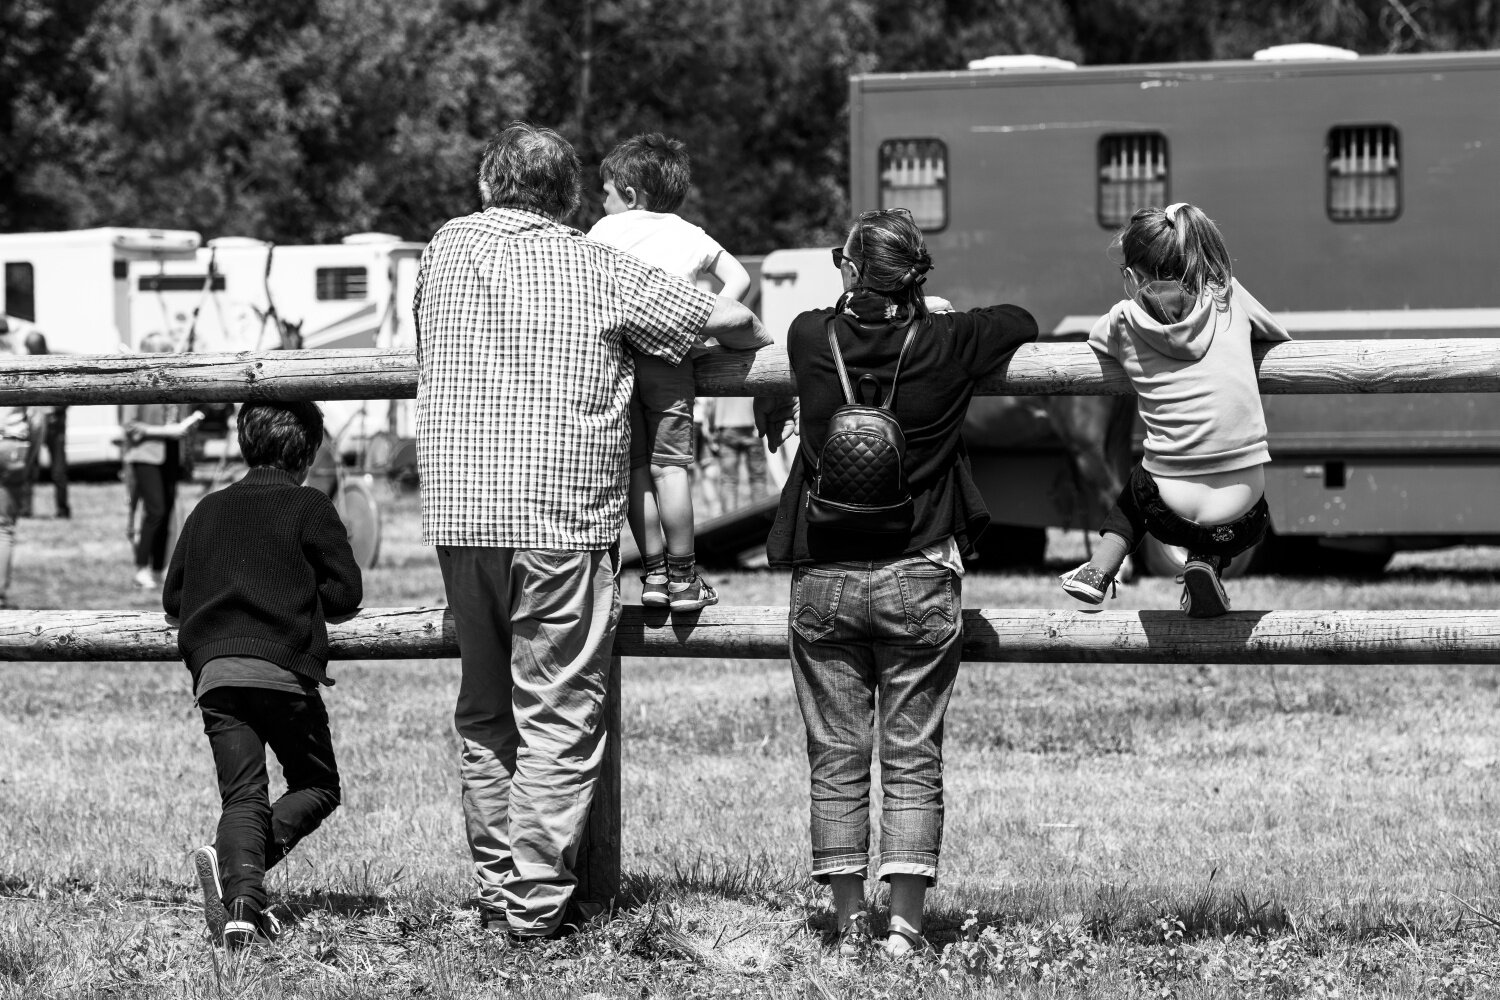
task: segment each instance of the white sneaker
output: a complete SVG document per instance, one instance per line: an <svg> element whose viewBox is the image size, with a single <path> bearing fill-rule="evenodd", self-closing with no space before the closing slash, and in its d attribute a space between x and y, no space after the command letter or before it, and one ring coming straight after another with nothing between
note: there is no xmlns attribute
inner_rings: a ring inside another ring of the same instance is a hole
<svg viewBox="0 0 1500 1000"><path fill-rule="evenodd" d="M204 917L211 941L216 943L221 942L228 917L222 897L222 891L216 849L211 845L197 848L191 855L202 892Z"/></svg>
<svg viewBox="0 0 1500 1000"><path fill-rule="evenodd" d="M159 585L154 574L149 567L141 567L136 572L134 576L134 583L137 588L147 590L152 590L157 589Z"/></svg>

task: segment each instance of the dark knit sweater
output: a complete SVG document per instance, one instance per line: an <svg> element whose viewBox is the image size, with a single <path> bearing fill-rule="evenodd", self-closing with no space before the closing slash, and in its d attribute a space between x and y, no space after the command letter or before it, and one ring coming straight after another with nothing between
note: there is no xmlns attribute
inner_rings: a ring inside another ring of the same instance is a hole
<svg viewBox="0 0 1500 1000"><path fill-rule="evenodd" d="M276 468L256 467L231 486L203 497L188 517L174 551L164 584L163 603L166 613L179 619L178 647L196 685L203 665L217 656L250 656L267 660L323 684L332 684L326 673L328 650L325 616L343 616L356 610L362 598L362 581L344 527L328 497L316 489L298 485L291 475Z"/></svg>
<svg viewBox="0 0 1500 1000"><path fill-rule="evenodd" d="M833 411L845 401L825 332L832 308L802 313L794 319L788 333L787 350L800 397L800 461L793 461L766 548L772 566L793 566L832 561L887 559L914 554L953 535L963 556L972 558L973 544L990 519L972 475L960 433L976 381L998 371L1020 345L1036 339L1038 325L1029 313L1017 306L999 305L938 315L913 340L902 369L895 410L906 441L905 466L914 502L914 522L908 534L874 535L809 525L805 517L808 489ZM905 329L861 326L848 314L837 317L838 344L853 383L862 373L874 373L887 392L905 334Z"/></svg>

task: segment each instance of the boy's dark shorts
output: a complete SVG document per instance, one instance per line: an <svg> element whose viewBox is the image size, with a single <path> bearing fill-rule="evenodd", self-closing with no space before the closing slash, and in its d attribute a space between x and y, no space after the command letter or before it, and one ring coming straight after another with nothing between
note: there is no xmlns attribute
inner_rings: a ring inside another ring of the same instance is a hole
<svg viewBox="0 0 1500 1000"><path fill-rule="evenodd" d="M1261 541L1269 526L1269 508L1264 495L1242 516L1226 524L1204 525L1183 517L1168 507L1161 498L1154 478L1137 462L1114 507L1107 516L1099 533L1112 532L1123 537L1133 553L1148 532L1164 544L1183 547L1192 555L1211 555L1226 561Z"/></svg>
<svg viewBox="0 0 1500 1000"><path fill-rule="evenodd" d="M630 468L637 469L648 465L690 467L694 465L693 405L696 391L694 361L690 358L675 366L657 357L635 352L635 389L632 395L630 410L631 431Z"/></svg>

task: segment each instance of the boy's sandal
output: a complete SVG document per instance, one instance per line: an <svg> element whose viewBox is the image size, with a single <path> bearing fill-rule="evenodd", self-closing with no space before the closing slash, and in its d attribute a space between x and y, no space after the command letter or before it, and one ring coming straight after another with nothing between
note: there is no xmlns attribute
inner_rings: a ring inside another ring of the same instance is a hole
<svg viewBox="0 0 1500 1000"><path fill-rule="evenodd" d="M666 574L656 573L650 573L639 576L642 584L641 605L651 607L664 607L669 605L670 599L668 588L668 578Z"/></svg>

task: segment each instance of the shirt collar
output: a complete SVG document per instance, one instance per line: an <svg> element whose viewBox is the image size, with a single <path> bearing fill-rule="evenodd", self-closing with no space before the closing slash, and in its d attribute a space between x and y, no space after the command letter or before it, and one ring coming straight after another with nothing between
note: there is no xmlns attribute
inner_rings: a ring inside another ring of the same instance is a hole
<svg viewBox="0 0 1500 1000"><path fill-rule="evenodd" d="M292 474L278 468L267 466L261 466L251 468L240 481L249 485L281 485L298 486L298 482Z"/></svg>

